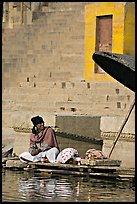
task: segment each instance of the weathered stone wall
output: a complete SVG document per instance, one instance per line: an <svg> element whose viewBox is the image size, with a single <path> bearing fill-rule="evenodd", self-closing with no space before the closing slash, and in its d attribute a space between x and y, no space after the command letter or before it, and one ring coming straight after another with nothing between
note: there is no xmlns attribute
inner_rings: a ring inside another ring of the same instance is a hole
<svg viewBox="0 0 137 204"><path fill-rule="evenodd" d="M135 109L133 109L130 116L125 124L125 125L115 146L113 150L110 158L113 159L118 159L122 161L121 166L132 168L135 168ZM109 155L115 140L117 136L122 124L125 119L125 117L107 117L107 116L101 118L101 127L100 125L101 132L101 136L103 140L103 145L102 149L106 155Z"/></svg>
<svg viewBox="0 0 137 204"><path fill-rule="evenodd" d="M129 136L125 136L124 140L123 141L119 140L118 141L116 145L112 154L111 159L117 160L117 159L122 161L121 164L121 166L131 168L135 168L135 141L134 136L131 142L130 140L129 142L128 137ZM114 140L110 139L109 140L104 138L103 139L103 146L102 151L106 153L107 154L108 154L113 144Z"/></svg>
<svg viewBox="0 0 137 204"><path fill-rule="evenodd" d="M72 134L79 135L91 138L101 139L100 122L100 116L90 116L72 115L59 115L61 116L57 116L56 121L56 125L58 128L59 126L58 131L66 133L70 133Z"/></svg>

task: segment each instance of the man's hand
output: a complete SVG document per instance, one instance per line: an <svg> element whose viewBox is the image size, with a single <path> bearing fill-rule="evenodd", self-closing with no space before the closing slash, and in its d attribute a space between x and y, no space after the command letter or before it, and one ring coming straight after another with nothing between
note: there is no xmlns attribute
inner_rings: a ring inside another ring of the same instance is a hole
<svg viewBox="0 0 137 204"><path fill-rule="evenodd" d="M34 156L40 153L41 152L43 151L40 149L34 149L33 151L32 149L31 155Z"/></svg>

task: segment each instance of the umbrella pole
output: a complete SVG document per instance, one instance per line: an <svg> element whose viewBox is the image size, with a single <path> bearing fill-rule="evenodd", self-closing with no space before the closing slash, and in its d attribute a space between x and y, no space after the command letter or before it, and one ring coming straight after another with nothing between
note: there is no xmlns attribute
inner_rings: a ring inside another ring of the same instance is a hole
<svg viewBox="0 0 137 204"><path fill-rule="evenodd" d="M134 99L132 104L131 105L129 110L125 118L125 119L122 124L118 132L114 142L112 146L108 157L110 158L111 155L113 150L114 150L114 148L117 142L124 127L126 123L127 122L130 115L132 111L135 104L135 99Z"/></svg>

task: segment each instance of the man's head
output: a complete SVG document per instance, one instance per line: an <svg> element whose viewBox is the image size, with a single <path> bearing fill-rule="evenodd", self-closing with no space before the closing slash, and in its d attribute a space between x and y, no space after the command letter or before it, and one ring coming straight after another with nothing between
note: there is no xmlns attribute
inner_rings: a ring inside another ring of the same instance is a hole
<svg viewBox="0 0 137 204"><path fill-rule="evenodd" d="M33 124L37 129L37 130L41 131L44 127L44 122L43 118L39 116L34 116L36 117L31 118L31 120Z"/></svg>

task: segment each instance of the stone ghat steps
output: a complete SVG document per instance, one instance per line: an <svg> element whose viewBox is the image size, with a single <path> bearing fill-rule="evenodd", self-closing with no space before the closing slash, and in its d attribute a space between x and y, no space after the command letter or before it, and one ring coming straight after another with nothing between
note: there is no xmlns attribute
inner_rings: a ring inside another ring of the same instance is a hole
<svg viewBox="0 0 137 204"><path fill-rule="evenodd" d="M9 110L10 111L7 110L6 112L2 112L2 134L6 136L8 133L8 136L11 131L12 135L14 134L13 127L22 128L26 131L28 132L27 128L33 127L32 126L32 124L30 118L34 116L35 115L39 115L43 117L46 122L46 125L49 125L57 129L58 131L60 127L62 132L73 132L71 131L67 131L66 128L68 129L72 129L71 125L73 120L71 120L75 118L79 121L80 117L82 121L80 123L80 125L83 120L84 121L87 123L84 125L88 126L90 125L89 118L93 118L92 119L95 123L95 127L98 123L96 125L96 122L94 120L97 118L103 117L104 115L104 119L106 120L105 118L108 118L108 122L107 123L104 121L105 123L104 124L109 124L109 128L108 126L107 129L108 131L110 128L110 132L112 131L111 128L116 125L116 130L114 132L119 130L120 126L120 125L125 117L126 114L120 114L116 112L110 116L105 113L104 114L100 116L100 112L99 111L95 113L94 112L88 112L88 114L77 113L70 111L69 111L65 113L61 112L51 113L43 111L38 110L34 111L28 110L30 111L14 111L14 113L13 115L13 111ZM111 122L111 118L115 117L113 118L119 118L119 122L118 123L114 123L114 121ZM127 128L129 128L134 132L134 123L130 125L131 126L127 125ZM134 109L130 118L131 119L132 118L134 122L135 112L135 109ZM65 131L62 129L62 126L64 123L66 124ZM106 125L104 126L102 126L101 130L105 132L104 128L106 128ZM76 128L74 123L74 128ZM126 129L123 131L127 131ZM87 122L85 120L86 118ZM81 133L78 134L81 135ZM69 126L68 124L69 121ZM8 121L7 119L8 117ZM56 120L57 118L57 122ZM61 121L61 125L60 123Z"/></svg>
<svg viewBox="0 0 137 204"><path fill-rule="evenodd" d="M48 19L53 19L57 20L56 24L54 26L48 28L47 31L49 31L49 28L51 28L51 31L58 23L60 26L61 22L59 21L64 21L65 14L66 16L67 14L67 18L66 18L64 23L63 26L57 27L59 28L66 27L67 23L70 24L69 20L70 22L71 20L71 25L73 22L75 22L70 19L72 17L74 21L74 18L75 16L77 20L77 16L75 12L76 8L75 6L74 10L70 9L67 10L67 7L68 9L70 5L67 4L67 5L66 9L62 12L58 11L57 12L55 8L53 13L53 10L52 12L49 6L47 11L46 9L46 12L40 12L44 15L41 16L39 11L39 15L38 13L39 19L32 22L34 23L31 26L29 25L22 28L18 26L17 26L13 29L16 30L20 28L21 31L22 29L22 32L15 32L15 38L17 41L17 37L22 35L20 34L25 32L29 40L33 37L33 35L37 34L37 33L39 30L42 31L41 26L41 24L46 23L47 26ZM79 2L77 5L77 9L79 6ZM75 4L73 4L72 9L74 5ZM52 3L50 6L53 5ZM23 39L22 37L20 40ZM9 40L12 41L12 39ZM73 14L73 18L72 16ZM69 19L68 17L69 15ZM53 21L52 24L53 25ZM5 33L7 33L6 31ZM37 32L34 32L35 31Z"/></svg>
<svg viewBox="0 0 137 204"><path fill-rule="evenodd" d="M7 91L6 89L3 95L3 100L2 98L3 111L10 110L17 111L24 110L28 111L29 110L38 110L56 112L61 112L68 113L68 111L73 112L79 113L86 114L90 112L88 111L94 112L98 112L103 115L104 109L106 114L113 114L118 111L124 112L128 109L131 103L134 98L134 93L129 91L126 95L121 93L119 94L114 94L110 88L110 94L105 89L100 89L100 92L94 91L98 89L90 90L86 88L85 90L69 88L68 89L64 88L45 88L39 89L39 87L32 88L30 87L28 88L23 87L19 88L11 88ZM104 90L107 92L103 92ZM120 112L117 114L121 114Z"/></svg>
<svg viewBox="0 0 137 204"><path fill-rule="evenodd" d="M18 26L14 28L15 30L15 34L11 36L9 35L9 39L3 46L3 57L2 66L4 71L5 69L7 73L3 72L3 79L3 86L9 86L15 83L15 86L22 78L22 74L23 74L32 67L37 66L39 70L45 69L45 74L49 69L49 77L47 77L47 81L53 80L57 81L62 80L68 80L72 79L77 80L81 80L82 72L82 68L84 65L83 53L84 41L84 16L81 12L81 10L75 12L74 9L65 9L61 13L55 9L51 11L49 6L49 11L47 14L46 12L41 15L39 19L35 20L32 25L28 25L23 27ZM69 72L72 68L72 67L76 70L75 74ZM66 6L69 7L70 6L74 7L74 3ZM68 73L63 73L63 70L68 70ZM78 32L76 34L76 23ZM83 4L81 9L84 9ZM46 66L44 65L46 60ZM52 21L52 26L50 25ZM73 56L71 55L73 51ZM26 66L26 71L24 70ZM33 68L32 72L35 70ZM75 39L78 38L79 40Z"/></svg>
<svg viewBox="0 0 137 204"><path fill-rule="evenodd" d="M37 82L33 81L35 82L23 82L18 85L21 87L11 87L8 89L4 89L2 97L3 101L9 100L10 101L15 101L23 102L27 100L34 101L44 101L53 100L54 102L58 101L73 102L99 102L97 103L104 102L108 103L111 102L119 102L123 101L126 103L130 103L130 102L134 97L134 92L131 91L118 83L102 83L102 87L100 83L96 83L80 82L82 83L75 82L69 83L71 82L45 82ZM29 77L28 80L32 80Z"/></svg>
<svg viewBox="0 0 137 204"><path fill-rule="evenodd" d="M58 15L56 16L63 16L61 15L68 16L70 14L72 15L84 11L86 3L83 2L82 5L79 1L76 5L74 1L73 4L71 2L67 2L67 5L65 2L61 3L63 5L58 5L60 4L55 2L48 5L50 6L47 7L43 7L41 11L33 11L32 15L33 17L33 22L38 21L40 21L38 20L44 17L47 18L47 16L51 16L52 18L52 14L55 13Z"/></svg>
<svg viewBox="0 0 137 204"><path fill-rule="evenodd" d="M19 48L19 44L22 48L25 44L30 44L31 45L34 41L34 37L36 38L38 35L38 33L44 33L44 34L48 35L49 32L50 36L52 31L55 34L55 36L58 29L60 34L61 30L59 29L62 29L62 31L68 33L68 30L65 30L65 27L68 28L67 25L67 24L70 25L70 23L75 22L73 17L73 22L70 18L70 22L67 23L68 20L71 16L73 14L70 14L69 18L67 18L64 20L64 17L62 13L61 18L59 21L58 16L58 15L54 10L54 14L52 14L52 18L54 18L58 21L54 25L52 21L52 26L50 25L50 21L48 24L46 19L41 17L39 20L39 21L34 22L31 26L32 27L28 26L19 29L18 32L15 32L15 37L14 35L7 44L7 52L10 44L11 45L12 45L14 41L14 51L15 49L18 50ZM39 24L38 23L38 22L42 22L42 24L46 23L46 25L44 30L44 27ZM62 23L60 21L62 21L62 20L65 21L62 27ZM3 54L5 49L6 46L4 46L3 49ZM51 16L50 14L47 19L50 19L50 15ZM77 18L76 14L73 15L75 16L77 20ZM47 33L45 33L45 28L46 29L46 32ZM28 42L26 43L25 42L28 40ZM43 22L42 20L43 18ZM84 24L83 25L84 27ZM48 40L47 41L48 43ZM12 49L12 46L11 47Z"/></svg>
<svg viewBox="0 0 137 204"><path fill-rule="evenodd" d="M18 57L14 56L11 58L3 59L2 63L3 65L3 69L5 65L5 70L10 70L10 67L13 69L10 71L14 71L15 67L19 67L16 70L18 74L18 69L22 70L22 75L26 76L25 75L25 73L29 74L30 76L34 76L35 73L39 73L39 77L41 72L45 73L45 78L48 72L52 72L54 76L55 75L59 74L58 73L61 75L61 73L70 72L70 74L74 75L75 74L71 71L69 70L73 67L75 69L76 75L78 71L79 72L83 73L81 69L78 68L82 66L84 66L84 60L82 54L73 54L73 55L69 53L64 54L63 51L62 47L60 50L61 51L55 49L54 52L54 54L49 54L50 50L47 50L47 47L44 52L44 49L42 55L42 51L36 53L30 54L29 53L25 56L24 57L22 56ZM39 68L34 70L33 70L34 66L36 66ZM70 49L73 50L70 46L68 52L70 52ZM55 57L57 54L57 52L59 56L55 58ZM65 45L64 48L65 50ZM61 50L62 48L62 52Z"/></svg>
<svg viewBox="0 0 137 204"><path fill-rule="evenodd" d="M10 72L6 72L4 73L5 77L5 80L3 80L3 83L12 87L35 87L36 89L37 85L37 81L36 83L35 80L32 82L27 82L31 79L30 78L37 78L38 83L40 83L41 84L40 87L45 87L44 84L42 85L42 81L47 82L52 82L57 83L61 81L70 81L72 80L76 82L79 81L81 81L81 77L80 76L76 78L75 78L76 76L75 75L81 74L79 70L79 72L72 73L67 71L62 71L62 70L54 72L53 70L53 72L49 70L45 70L43 71L41 67L37 67L39 72L38 74L37 71L34 72L29 69L29 72L24 66L24 74L20 69L18 73L17 74L16 69L14 69L12 70L12 74L14 74L12 79L13 80L9 80L9 76L11 78ZM18 78L19 77L24 81L20 82L20 81ZM37 86L39 87L39 85ZM33 77L32 76L33 74Z"/></svg>
<svg viewBox="0 0 137 204"><path fill-rule="evenodd" d="M67 81L80 81L82 80L81 75L82 77L82 71L77 69L80 67L76 63L72 64L74 69L77 71L73 72L68 71L68 67L72 67L71 65L67 66L67 64L63 67L67 69L66 70L61 67L55 65L56 63L57 62L53 62L54 64L50 66L50 62L45 65L44 64L46 63L42 62L43 66L41 65L37 66L37 68L34 72L29 66L31 62L27 63L29 64L26 63L26 68L23 64L24 70L21 69L21 67L18 67L18 72L17 72L15 63L11 64L6 63L7 68L9 68L13 69L3 73L3 82L6 86L8 84L11 86L16 86L20 87L25 86L32 86L36 87L37 86L37 82L26 83L30 78L37 78L37 81L41 82L44 81L50 82ZM37 64L34 62L32 62L32 66L34 66ZM42 68L45 67L45 70ZM49 69L52 68L51 70ZM38 72L39 70L39 74Z"/></svg>
<svg viewBox="0 0 137 204"><path fill-rule="evenodd" d="M134 95L134 92L127 88L125 86L118 82L85 82L67 81L63 81L53 82L55 81L47 82L46 80L44 81L39 81L39 78L32 76L34 77L26 77L25 81L20 82L20 83L18 87L9 87L8 89L4 89L3 96L8 94L9 95L14 93L15 94L20 94L26 93L26 89L27 87L27 92L31 94L32 93L38 92L37 94L40 92L38 91L42 92L40 94L44 93L46 91L44 90L51 91L51 92L64 90L69 92L75 91L76 94L80 93L85 94L89 93L90 95L94 94L98 94L102 95L107 94L122 95L120 94L127 95ZM36 83L36 86L34 86L34 83ZM27 81L28 79L28 83Z"/></svg>
<svg viewBox="0 0 137 204"><path fill-rule="evenodd" d="M33 62L37 63L41 61L42 62L46 62L47 65L48 61L47 59L49 59L50 63L53 62L60 62L62 66L66 64L64 63L74 63L78 64L80 63L84 63L84 61L82 53L82 48L83 43L76 43L76 48L81 47L79 50L79 52L75 52L75 49L72 55L72 52L74 45L70 45L72 44L66 42L63 46L58 46L53 44L55 43L49 43L51 44L46 46L43 44L40 45L42 46L34 50L28 49L26 53L21 50L18 50L18 56L17 54L15 51L15 49L12 54L7 55L2 59L2 63L10 63L12 64L15 60L17 64L18 65L22 65L22 67L24 62L29 63L31 60L31 64ZM58 57L57 58L55 58L56 56ZM63 51L66 50L66 52ZM58 56L57 56L57 52L58 54Z"/></svg>
<svg viewBox="0 0 137 204"><path fill-rule="evenodd" d="M5 96L3 100L3 105L7 103L7 105L9 100L9 104L13 102L11 101L18 102L23 103L23 102L29 101L35 102L38 101L54 101L74 103L83 103L84 101L85 105L88 103L96 103L94 102L100 103L104 103L108 104L114 102L125 102L125 104L131 103L129 102L132 101L134 97L129 95L123 95L123 94L116 96L118 95L113 95L101 94L103 95L98 94L94 94L90 95L88 92L88 94L80 93L76 94L75 91L70 92L72 91L67 92L64 90L59 91L57 92L56 90L52 91L46 92L46 90L43 91L43 94L37 94L37 92L29 94L26 89L26 94L13 94Z"/></svg>
<svg viewBox="0 0 137 204"><path fill-rule="evenodd" d="M60 97L60 100L59 97L55 100L55 97L50 96L46 98L50 98L48 100L44 99L37 100L37 99L35 96L32 100L32 97L26 99L28 100L15 100L17 99L12 100L6 99L8 100L3 100L2 105L3 106L2 109L3 111L10 110L17 110L19 111L24 108L24 110L26 110L33 109L31 110L42 109L43 111L46 109L50 110L48 109L51 107L52 107L56 110L54 112L57 110L61 110L65 112L68 108L72 109L72 112L76 112L79 108L83 113L87 114L87 106L92 112L99 109L101 115L104 108L105 109L108 111L108 115L109 114L109 110L116 110L117 112L117 109L125 111L129 108L133 99L129 100L131 101L112 99L114 100L107 101L104 96L104 100L99 99L99 97L98 96L98 100L83 100L83 98L80 100L73 100L69 98L66 95L66 98ZM39 101L38 103L36 102Z"/></svg>
<svg viewBox="0 0 137 204"><path fill-rule="evenodd" d="M125 100L121 101L115 100L107 102L105 100L103 101L99 100L101 99L94 101L91 100L87 101L82 100L80 101L64 100L62 99L54 101L52 97L46 101L44 100L40 100L37 104L37 100L30 100L29 97L27 101L21 100L3 100L3 111L10 110L20 110L24 108L24 110L29 109L33 109L31 110L43 108L41 109L44 110L48 108L53 107L54 107L56 111L58 108L62 110L66 110L69 106L71 109L71 107L77 110L78 108L85 109L85 107L87 107L92 110L97 109L99 108L100 112L100 114L102 113L102 109L122 109L124 110L128 108L131 103L132 102L126 102ZM74 111L75 113L75 110ZM86 115L86 112L85 113Z"/></svg>
<svg viewBox="0 0 137 204"><path fill-rule="evenodd" d="M70 13L67 10L67 18L63 19L65 15L63 11L60 15L58 12L54 11L55 12L51 14L53 15L47 15L47 16L46 20L43 16L39 18L35 23L35 20L31 26L29 25L22 27L19 28L21 29L15 27L14 30L15 30L14 35L13 34L11 39L10 37L10 42L8 42L7 45L11 42L12 43L16 41L18 42L18 45L16 42L14 46L16 47L16 44L18 47L20 42L21 47L25 42L24 41L26 40L33 41L32 37L37 37L38 35L38 33L44 33L45 35L45 30L47 34L52 32L56 34L56 32L60 32L58 33L64 32L68 33L69 30L73 31L71 29L71 28L75 29L75 24L77 20L77 19L81 19L76 17L78 16L74 13L74 11ZM78 27L78 24L80 29L82 24L84 26L84 17L81 25L79 20L78 20L77 25ZM7 34L9 31L9 37L10 35L10 30L6 30ZM75 17L75 22L74 20ZM55 22L53 21L56 20ZM52 22L52 27L51 25ZM15 31L17 30L18 32ZM73 17L72 15L73 13ZM68 17L69 15L69 19ZM71 25L70 23L71 21ZM5 49L4 47L3 49ZM44 28L45 26L45 29ZM8 34L7 35L8 37Z"/></svg>
<svg viewBox="0 0 137 204"><path fill-rule="evenodd" d="M27 113L32 112L32 115L38 114L42 115L46 113L51 114L76 114L89 115L91 114L100 116L101 115L115 115L119 116L127 114L129 108L135 96L133 92L119 83L117 82L102 82L102 86L100 82L53 82L35 82L36 78L29 78L30 82L22 82L21 87L11 87L3 91L2 100L2 112L3 128L8 125L13 126L13 122L12 117L17 115L19 113L22 118L22 113L27 115ZM34 87L34 82L36 83L36 87ZM7 124L7 117L8 121L9 124Z"/></svg>
<svg viewBox="0 0 137 204"><path fill-rule="evenodd" d="M49 106L49 104L47 103L42 102L39 106L34 103L18 104L9 110L8 109L3 111L2 116L3 125L2 126L3 129L9 127L7 128L11 128L15 125L16 126L17 125L13 120L13 116L16 116L16 120L19 120L19 118L22 118L22 113L26 114L26 116L28 112L32 112L31 116L32 115L39 115L43 116L46 112L46 114L51 114L58 115L56 114L71 115L86 115L107 116L111 115L112 116L125 116L128 111L128 109L125 110L124 108L118 108L116 107L116 103L112 104L111 102L111 106L106 108L106 104L97 104L96 102L91 108L90 104L86 105L85 102L83 105L78 103L74 105L74 104L69 103L63 104L64 105L60 106L62 104L57 104L56 102L56 106ZM20 116L17 116L16 113L19 113ZM21 125L19 124L18 124L19 126ZM7 120L8 117L8 122Z"/></svg>
<svg viewBox="0 0 137 204"><path fill-rule="evenodd" d="M34 114L41 112L69 114L88 114L92 113L100 115L119 114L125 114L134 96L128 88L127 90L124 86L120 86L117 84L113 85L102 83L74 83L78 80L81 81L83 77L84 57L83 53L84 41L84 8L82 4L81 5L82 10L76 11L70 7L75 5L69 1L69 5L66 3L64 8L61 4L59 10L55 11L54 6L60 6L55 4L53 5L53 9L49 7L47 13L41 15L41 17L33 22L33 24L21 28L16 31L14 36L9 35L9 41L6 42L3 47L3 65L7 69L2 82L11 88L3 90L3 107L2 105L3 113L3 121L6 122L8 118L12 122L11 118L14 113L26 113L31 110ZM75 70L72 74L72 69ZM78 9L78 3L76 7Z"/></svg>
<svg viewBox="0 0 137 204"><path fill-rule="evenodd" d="M21 31L20 30L22 29L22 27L20 24L18 27L14 27L14 29L12 29L8 28L6 24L4 23L2 23L2 45L4 45L4 46L9 43L9 41L13 39L13 38L19 34L17 33Z"/></svg>
<svg viewBox="0 0 137 204"><path fill-rule="evenodd" d="M9 45L10 42L12 43L13 42L17 41L20 43L25 41L23 40L28 40L30 43L34 40L31 38L35 37L35 38L39 37L38 33L40 34L45 33L45 35L48 34L46 35L53 33L57 34L57 33L61 34L62 32L68 34L68 35L73 31L75 31L76 27L75 23L76 24L77 23L77 29L79 29L83 30L84 24L84 19L83 22L76 22L77 19L77 17L75 21L74 17L68 21L69 20L63 18L62 16L63 22L61 22L56 18L56 14L55 17L55 18L57 22L55 22L52 20L48 21L48 22L44 19L43 19L40 21L42 25L38 24L39 25L33 24L32 23L31 27L27 25L28 26L17 28L19 29L14 28L15 30L14 36L10 37L10 30L6 29L7 35L7 37L9 37L10 41L7 42L6 42L3 44L4 46ZM72 25L72 21L73 19L73 23ZM45 32L46 30L46 34ZM8 35L9 32L9 36Z"/></svg>
<svg viewBox="0 0 137 204"><path fill-rule="evenodd" d="M50 9L55 9L59 11L65 11L63 10L67 11L66 10L70 11L74 9L76 10L74 11L79 10L80 10L81 7L83 10L83 6L84 7L88 4L90 3L91 5L91 2L63 2L63 5L62 2L57 2L51 3L50 1L48 5Z"/></svg>
<svg viewBox="0 0 137 204"><path fill-rule="evenodd" d="M67 15L64 15L64 12L60 13L59 16L57 12L52 13L56 15L50 15L46 23L43 18L43 21L44 25L50 24L51 23L55 23L55 25L62 25L66 27L71 27L71 23L70 25L71 22L73 27L74 25L74 21L76 24L77 22L79 26L83 24L81 23L84 23L85 19L84 18L84 14L80 16L81 18L76 17L81 14L80 13L82 14L82 12L78 11L80 12L76 12L72 11L74 12L67 12ZM73 19L73 23L72 21Z"/></svg>
<svg viewBox="0 0 137 204"><path fill-rule="evenodd" d="M54 55L55 50L57 50L57 52L62 52L62 54L68 53L68 48L71 55L71 57L79 53L82 53L82 48L83 50L84 43L83 39L84 35L82 34L80 39L78 40L74 38L76 38L75 34L71 33L71 35L67 35L67 37L65 37L65 31L62 36L61 34L57 35L54 31L52 34L47 32L45 35L45 33L41 34L42 35L35 40L33 37L33 40L27 42L27 40L22 40L22 43L20 39L16 39L14 43L14 41L10 41L8 45L9 46L4 46L2 52L3 50L3 59L7 59L18 58L28 57L30 55L37 57L35 54L44 54L45 52L50 54L51 50L52 52L52 58L56 57ZM79 47L80 51L78 53L78 49ZM73 50L73 54L72 56L72 52ZM73 41L74 43L70 42ZM67 31L66 34L68 34ZM10 46L10 50L9 48Z"/></svg>
<svg viewBox="0 0 137 204"><path fill-rule="evenodd" d="M13 58L14 59L17 61L21 59L24 61L28 61L29 63L30 58L35 58L35 61L40 60L47 59L48 57L47 55L51 56L52 60L53 61L57 61L57 59L61 61L60 62L61 64L64 59L64 63L66 59L69 62L74 62L78 64L81 59L83 62L83 52L84 42L82 38L78 41L75 39L69 38L63 39L65 38L63 35L62 39L59 35L59 37L53 36L55 37L55 41L51 35L50 34L47 38L46 36L46 40L39 39L34 45L32 43L29 47L22 43L22 46L18 47L19 46L13 46L13 43L11 43L11 45L4 50L3 51L3 63L8 63L6 62L12 63ZM58 58L55 58L55 55L56 57L58 53ZM74 43L73 45L71 42L72 40ZM57 42L56 40L58 40L58 44ZM10 46L10 51L9 49ZM20 61L18 64L19 65ZM38 43L38 47L37 45ZM26 48L26 52L25 50Z"/></svg>

